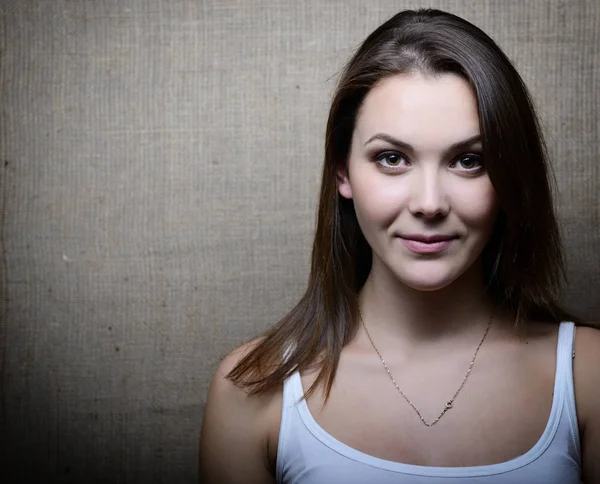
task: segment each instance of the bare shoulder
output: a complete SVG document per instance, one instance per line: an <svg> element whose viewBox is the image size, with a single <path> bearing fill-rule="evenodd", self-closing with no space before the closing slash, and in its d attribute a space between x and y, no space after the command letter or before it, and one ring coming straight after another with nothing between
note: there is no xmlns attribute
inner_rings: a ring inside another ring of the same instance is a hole
<svg viewBox="0 0 600 484"><path fill-rule="evenodd" d="M574 379L577 403L578 414L583 418L584 422L590 417L594 417L597 419L600 415L593 415L600 413L600 329L586 326L577 326L575 338Z"/></svg>
<svg viewBox="0 0 600 484"><path fill-rule="evenodd" d="M275 391L260 395L250 395L246 389L234 384L227 376L240 360L252 350L260 340L254 340L237 348L223 359L213 375L204 412L200 442L200 474L203 482L234 483L238 482L259 483L273 482L272 469L273 441L273 432L278 429L278 418L281 408L281 399L280 392Z"/></svg>
<svg viewBox="0 0 600 484"><path fill-rule="evenodd" d="M261 341L257 339L244 344L235 349L231 352L220 362L213 375L211 382L207 399L207 405L215 400L226 399L232 405L237 405L243 403L243 411L247 410L246 402L249 401L247 392L242 388L234 384L227 376L241 360L245 356Z"/></svg>
<svg viewBox="0 0 600 484"><path fill-rule="evenodd" d="M584 484L600 482L600 329L584 326L577 326L575 339L574 380L577 412L579 421L582 462L582 475Z"/></svg>
<svg viewBox="0 0 600 484"><path fill-rule="evenodd" d="M225 379L231 370L251 351L262 341L262 338L257 338L239 346L229 353L221 362L217 368L213 377L212 383L219 384L221 378Z"/></svg>
<svg viewBox="0 0 600 484"><path fill-rule="evenodd" d="M256 417L255 413L268 408L280 392L275 391L259 395L250 395L246 389L236 385L227 377L239 362L262 341L262 338L257 338L236 348L223 359L217 368L212 379L208 396L217 399L226 399L233 405L240 405L241 409L235 409L240 411L254 414L251 416Z"/></svg>

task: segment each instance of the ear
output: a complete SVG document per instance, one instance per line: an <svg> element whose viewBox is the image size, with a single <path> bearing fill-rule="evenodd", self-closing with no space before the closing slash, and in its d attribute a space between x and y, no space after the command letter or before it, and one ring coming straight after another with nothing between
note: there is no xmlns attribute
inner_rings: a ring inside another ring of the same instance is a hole
<svg viewBox="0 0 600 484"><path fill-rule="evenodd" d="M340 169L337 173L337 179L338 191L341 196L347 199L352 199L352 190L348 175L347 169Z"/></svg>

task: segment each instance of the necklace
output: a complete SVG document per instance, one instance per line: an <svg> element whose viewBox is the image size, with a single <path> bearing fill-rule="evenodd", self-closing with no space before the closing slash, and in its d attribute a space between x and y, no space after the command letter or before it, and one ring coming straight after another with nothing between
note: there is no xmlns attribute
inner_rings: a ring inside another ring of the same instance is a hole
<svg viewBox="0 0 600 484"><path fill-rule="evenodd" d="M485 332L479 344L476 349L471 361L468 369L459 387L450 400L445 405L443 409L436 419L430 422L426 421L420 412L400 388L388 367L382 355L374 343L363 319L360 310L358 310L360 319L372 346L378 355L386 371L400 395L407 401L417 414L424 425L431 427L437 423L453 406L455 400L465 384L470 374L479 350L483 343L489 331L492 321L493 313L490 318Z"/></svg>

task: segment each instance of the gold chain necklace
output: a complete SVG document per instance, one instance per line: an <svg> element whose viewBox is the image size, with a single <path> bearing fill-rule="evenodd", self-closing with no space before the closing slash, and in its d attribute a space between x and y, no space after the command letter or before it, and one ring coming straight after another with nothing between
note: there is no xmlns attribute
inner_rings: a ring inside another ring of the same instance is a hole
<svg viewBox="0 0 600 484"><path fill-rule="evenodd" d="M416 407L400 388L388 367L382 355L374 343L363 319L360 310L358 310L359 316L371 344L378 355L386 371L400 395L404 398L415 411L424 425L431 427L437 423L445 414L450 409L453 407L454 401L466 382L470 374L479 350L483 343L489 331L492 322L493 314L491 316L485 332L480 342L475 351L468 369L464 378L458 389L449 401L445 405L442 411L436 419L431 422L427 422Z"/></svg>

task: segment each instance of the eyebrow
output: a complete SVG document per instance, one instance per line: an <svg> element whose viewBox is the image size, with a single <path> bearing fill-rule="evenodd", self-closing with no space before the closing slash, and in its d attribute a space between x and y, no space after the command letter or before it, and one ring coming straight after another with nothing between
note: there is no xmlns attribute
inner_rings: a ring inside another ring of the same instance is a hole
<svg viewBox="0 0 600 484"><path fill-rule="evenodd" d="M400 149L408 151L415 152L415 149L411 145L392 136L384 133L377 133L366 141L365 146L376 140L382 140ZM448 147L446 151L449 152L457 151L471 146L482 141L481 135L477 134L467 139L454 143Z"/></svg>

